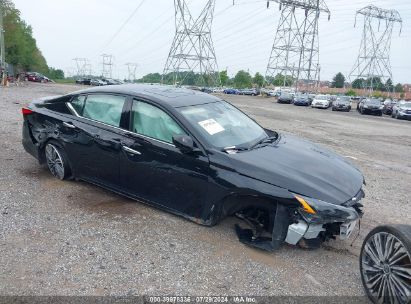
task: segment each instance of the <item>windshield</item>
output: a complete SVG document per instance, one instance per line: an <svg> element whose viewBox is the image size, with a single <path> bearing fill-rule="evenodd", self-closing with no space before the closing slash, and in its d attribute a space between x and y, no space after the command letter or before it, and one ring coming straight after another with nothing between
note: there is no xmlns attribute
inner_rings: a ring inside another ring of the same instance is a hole
<svg viewBox="0 0 411 304"><path fill-rule="evenodd" d="M213 103L177 108L180 112L203 137L212 145L217 148L222 149L228 147L248 147L254 144L260 140L267 137L265 130L247 116L237 109L226 102L217 102Z"/></svg>
<svg viewBox="0 0 411 304"><path fill-rule="evenodd" d="M407 108L411 109L411 102L406 102L408 103L401 104L400 107L403 108Z"/></svg>
<svg viewBox="0 0 411 304"><path fill-rule="evenodd" d="M318 95L314 98L317 100L327 100L327 96L323 95Z"/></svg>

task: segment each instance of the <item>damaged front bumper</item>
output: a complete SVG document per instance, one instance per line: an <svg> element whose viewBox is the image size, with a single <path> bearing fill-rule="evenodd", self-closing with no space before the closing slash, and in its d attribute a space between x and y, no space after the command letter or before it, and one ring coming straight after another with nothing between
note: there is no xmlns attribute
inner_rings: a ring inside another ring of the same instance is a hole
<svg viewBox="0 0 411 304"><path fill-rule="evenodd" d="M361 190L355 197L341 205L337 205L314 199L302 196L298 196L299 201L301 199L310 206L307 211L307 206L295 209L290 214L290 210L285 206L278 203L273 221L271 238L262 236L254 230L247 229L243 229L236 225L236 231L240 241L244 244L262 249L272 251L278 249L283 242L293 245L299 244L303 247L310 248L318 247L322 242L332 238L338 237L345 240L351 236L358 222L362 216L362 205L360 201L364 196L364 192Z"/></svg>

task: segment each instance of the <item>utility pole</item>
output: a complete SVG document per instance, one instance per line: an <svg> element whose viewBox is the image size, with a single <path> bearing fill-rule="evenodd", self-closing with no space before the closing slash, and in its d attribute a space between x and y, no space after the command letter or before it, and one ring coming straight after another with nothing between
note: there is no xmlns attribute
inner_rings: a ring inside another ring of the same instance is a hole
<svg viewBox="0 0 411 304"><path fill-rule="evenodd" d="M374 89L374 81L379 79L385 86L387 80L390 79L393 81L390 59L390 51L393 28L395 23L400 23L400 33L401 35L402 21L399 11L379 8L373 5L369 5L357 11L355 18L355 27L358 14L362 15L364 19L361 44L358 57L352 70L349 76L351 82L357 79L363 79L363 89L368 90L370 97Z"/></svg>
<svg viewBox="0 0 411 304"><path fill-rule="evenodd" d="M102 59L102 77L105 78L112 78L112 70L114 63L114 57L113 55L103 54L101 55Z"/></svg>
<svg viewBox="0 0 411 304"><path fill-rule="evenodd" d="M176 30L174 39L171 47L169 53L163 73L162 82L164 82L164 77L169 73L173 73L173 84L183 84L189 73L197 73L200 75L199 84L206 86L220 86L220 80L215 52L211 35L211 31L214 13L215 4L215 0L207 0L203 9L197 18L193 17L185 0L174 0L175 12L175 24Z"/></svg>
<svg viewBox="0 0 411 304"><path fill-rule="evenodd" d="M0 1L0 61L1 77L1 81L3 85L5 82L6 72L5 53L5 47L4 34L5 32L3 23L4 11L3 7L3 3L4 2Z"/></svg>
<svg viewBox="0 0 411 304"><path fill-rule="evenodd" d="M136 79L136 72L138 65L137 63L126 63L126 65L128 69L128 81L133 83Z"/></svg>
<svg viewBox="0 0 411 304"><path fill-rule="evenodd" d="M274 78L278 75L284 76L284 86L289 76L295 80L295 87L298 88L298 84L300 80L316 82L319 76L319 57L318 22L321 12L326 13L330 20L330 12L324 0L271 0L267 0L267 7L269 7L270 1L278 2L281 14L266 72L266 78Z"/></svg>

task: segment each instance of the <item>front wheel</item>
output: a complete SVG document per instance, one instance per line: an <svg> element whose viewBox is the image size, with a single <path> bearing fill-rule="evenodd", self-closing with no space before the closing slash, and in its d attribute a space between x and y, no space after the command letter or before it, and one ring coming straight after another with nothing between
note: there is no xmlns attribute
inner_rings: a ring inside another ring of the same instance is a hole
<svg viewBox="0 0 411 304"><path fill-rule="evenodd" d="M63 149L53 142L54 143L48 143L45 148L45 155L48 168L52 175L61 180L67 179L71 174L71 170L65 153Z"/></svg>
<svg viewBox="0 0 411 304"><path fill-rule="evenodd" d="M362 246L360 256L360 269L362 282L368 296L373 303L411 303L411 226L407 225L387 225L375 228L367 235Z"/></svg>

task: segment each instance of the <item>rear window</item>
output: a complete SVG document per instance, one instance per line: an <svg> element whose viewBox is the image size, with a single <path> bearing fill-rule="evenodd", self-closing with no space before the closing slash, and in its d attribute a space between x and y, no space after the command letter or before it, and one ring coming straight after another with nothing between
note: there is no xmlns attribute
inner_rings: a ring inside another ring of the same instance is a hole
<svg viewBox="0 0 411 304"><path fill-rule="evenodd" d="M95 95L82 96L77 96L71 101L71 105L77 114L80 116L114 126L119 128L120 124L121 116L125 101L126 97L122 96L105 94L97 94Z"/></svg>

